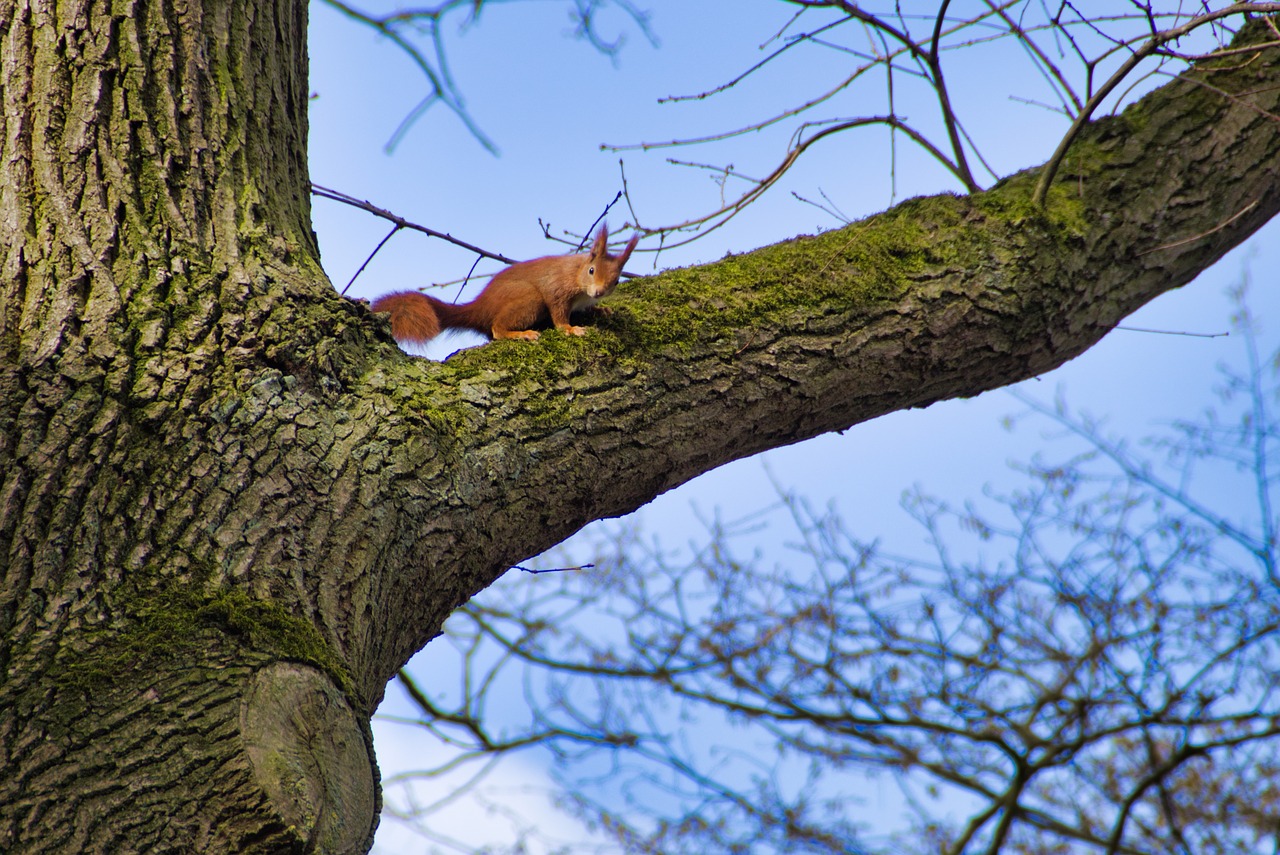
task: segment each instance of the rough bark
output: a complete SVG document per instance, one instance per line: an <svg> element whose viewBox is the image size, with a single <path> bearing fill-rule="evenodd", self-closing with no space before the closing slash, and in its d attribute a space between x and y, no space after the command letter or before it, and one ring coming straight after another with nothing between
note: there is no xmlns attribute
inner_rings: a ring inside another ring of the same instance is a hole
<svg viewBox="0 0 1280 855"><path fill-rule="evenodd" d="M295 388L315 407L329 382L324 353L342 318L358 314L328 293L311 232L306 168L305 3L5 2L0 16L0 510L0 852L66 852L362 850L370 837L377 805L364 701L356 714L336 656L307 610L292 614L271 598L325 565L305 544L314 531L303 520L334 484L313 458L293 469L273 455L320 456L287 441L302 409L286 402ZM284 692L295 701L291 729L276 726L267 705Z"/></svg>
<svg viewBox="0 0 1280 855"><path fill-rule="evenodd" d="M1033 175L1017 176L981 197L918 199L848 228L622 286L611 317L586 337L496 343L436 365L396 351L381 319L336 296L317 265L306 193L305 4L33 3L0 4L0 726L0 851L364 851L376 820L377 796L367 722L387 679L435 633L450 610L516 562L599 517L622 513L724 461L944 398L971 394L1051 369L1086 349L1141 303L1186 282L1273 216L1280 205L1280 50L1209 65L1158 91L1121 117L1094 124L1073 151L1043 211L1028 204Z"/></svg>

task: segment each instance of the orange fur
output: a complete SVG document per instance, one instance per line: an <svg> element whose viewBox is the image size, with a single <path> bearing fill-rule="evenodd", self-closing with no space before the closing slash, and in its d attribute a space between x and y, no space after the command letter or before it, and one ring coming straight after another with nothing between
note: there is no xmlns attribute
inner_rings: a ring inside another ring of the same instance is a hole
<svg viewBox="0 0 1280 855"><path fill-rule="evenodd" d="M538 339L536 328L549 322L567 335L584 335L586 329L570 324L570 314L590 307L614 290L625 263L636 246L639 236L634 236L618 256L609 255L607 245L607 226L602 226L588 254L549 256L515 264L496 274L477 297L469 303L450 304L417 292L396 292L379 297L372 305L373 312L390 312L393 337L402 342L425 343L446 329L463 328L473 330L494 339Z"/></svg>

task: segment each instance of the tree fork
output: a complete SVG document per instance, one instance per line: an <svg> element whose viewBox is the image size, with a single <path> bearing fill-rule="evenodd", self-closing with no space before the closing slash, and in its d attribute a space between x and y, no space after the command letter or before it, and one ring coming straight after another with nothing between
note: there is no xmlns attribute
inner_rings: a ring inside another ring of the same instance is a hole
<svg viewBox="0 0 1280 855"><path fill-rule="evenodd" d="M717 464L901 409L980 391L1046 371L1085 350L1140 304L1187 281L1273 216L1280 205L1279 50L1204 65L1115 118L1089 126L1067 156L1044 210L1030 203L1034 175L1018 175L981 196L918 199L847 228L623 286L614 315L583 339L496 343L438 365L398 354L379 319L335 294L320 269L309 223L306 164L306 4L10 3L0 5L0 722L0 850L22 852L61 847L91 851L360 852L369 845L378 805L367 723L389 677L438 630L451 609L516 563L600 516L622 513Z"/></svg>

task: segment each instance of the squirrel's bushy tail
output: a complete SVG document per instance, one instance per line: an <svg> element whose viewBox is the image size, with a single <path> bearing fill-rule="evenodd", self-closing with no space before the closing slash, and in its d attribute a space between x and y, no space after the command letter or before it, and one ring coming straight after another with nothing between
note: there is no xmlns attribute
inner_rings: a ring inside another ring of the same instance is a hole
<svg viewBox="0 0 1280 855"><path fill-rule="evenodd" d="M375 300L370 307L373 312L389 312L393 336L397 341L423 344L436 337L442 330L462 328L472 329L486 336L492 336L492 332L485 323L475 317L474 303L458 304L449 303L415 291L388 293Z"/></svg>
<svg viewBox="0 0 1280 855"><path fill-rule="evenodd" d="M405 342L424 343L436 337L441 331L440 313L435 306L440 301L417 292L396 292L381 296L371 304L372 312L389 312L393 335L398 341Z"/></svg>

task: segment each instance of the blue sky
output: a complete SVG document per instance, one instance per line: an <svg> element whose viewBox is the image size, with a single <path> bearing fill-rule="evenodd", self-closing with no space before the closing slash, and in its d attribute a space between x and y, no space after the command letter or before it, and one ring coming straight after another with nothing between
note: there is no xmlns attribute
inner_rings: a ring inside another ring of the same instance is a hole
<svg viewBox="0 0 1280 855"><path fill-rule="evenodd" d="M656 47L615 9L598 20L601 32L627 38L615 63L569 34L568 3L541 1L490 5L465 32L447 24L453 74L472 116L501 152L494 156L443 106L426 112L388 155L383 146L425 92L420 73L388 41L313 3L311 41L311 180L385 207L406 218L509 256L525 258L563 251L542 238L539 217L558 230L584 231L620 188L619 156L641 217L651 223L675 221L714 207L721 191L706 171L668 165L665 157L732 164L747 175L767 172L781 155L795 123L711 147L615 153L600 144L658 141L730 129L820 92L848 68L849 58L836 52L797 54L719 98L659 105L659 97L695 93L720 84L762 57L761 49L795 11L777 0L637 0L650 12ZM833 501L869 535L916 537L897 505L903 490L917 484L954 502L979 495L985 485L1009 482L1008 462L1028 459L1043 442L1036 429L1008 433L999 421L1021 407L1000 391L905 412L721 468L659 498L639 512L645 525L676 543L689 536L690 502L733 518L769 502L771 477L822 505ZM690 246L662 254L662 266L692 264L840 224L793 195L830 199L851 217L865 216L909 196L957 189L947 172L915 150L901 148L892 175L887 134L855 130L815 145L786 180L730 224ZM1111 429L1136 434L1208 406L1215 365L1231 357L1238 341L1117 331L1075 361L1020 388L1043 401L1063 393L1074 406L1106 418ZM1042 86L1014 50L992 47L951 60L957 107L1001 174L1044 161L1067 124L1063 117L1013 98L1045 99ZM1280 315L1274 271L1280 266L1280 223L1273 223L1192 284L1155 300L1126 322L1135 327L1208 333L1227 330L1230 305L1224 293L1248 267L1253 273L1253 308L1263 318L1266 350L1275 350ZM351 288L350 296L370 298L384 292L463 278L475 258L442 242L403 232L388 243ZM387 222L326 200L314 200L314 222L326 271L340 289L389 230ZM424 746L406 748L397 730L377 728L384 777ZM867 85L821 115L880 111L884 85ZM385 823L378 843L385 852L427 851L395 837L395 824ZM904 88L898 108L924 121L933 104ZM629 270L652 269L652 256L637 254ZM534 767L511 770L515 783L539 775ZM621 205L609 217L616 230L629 218ZM392 4L369 4L370 11L388 11ZM443 352L469 342L458 337Z"/></svg>

